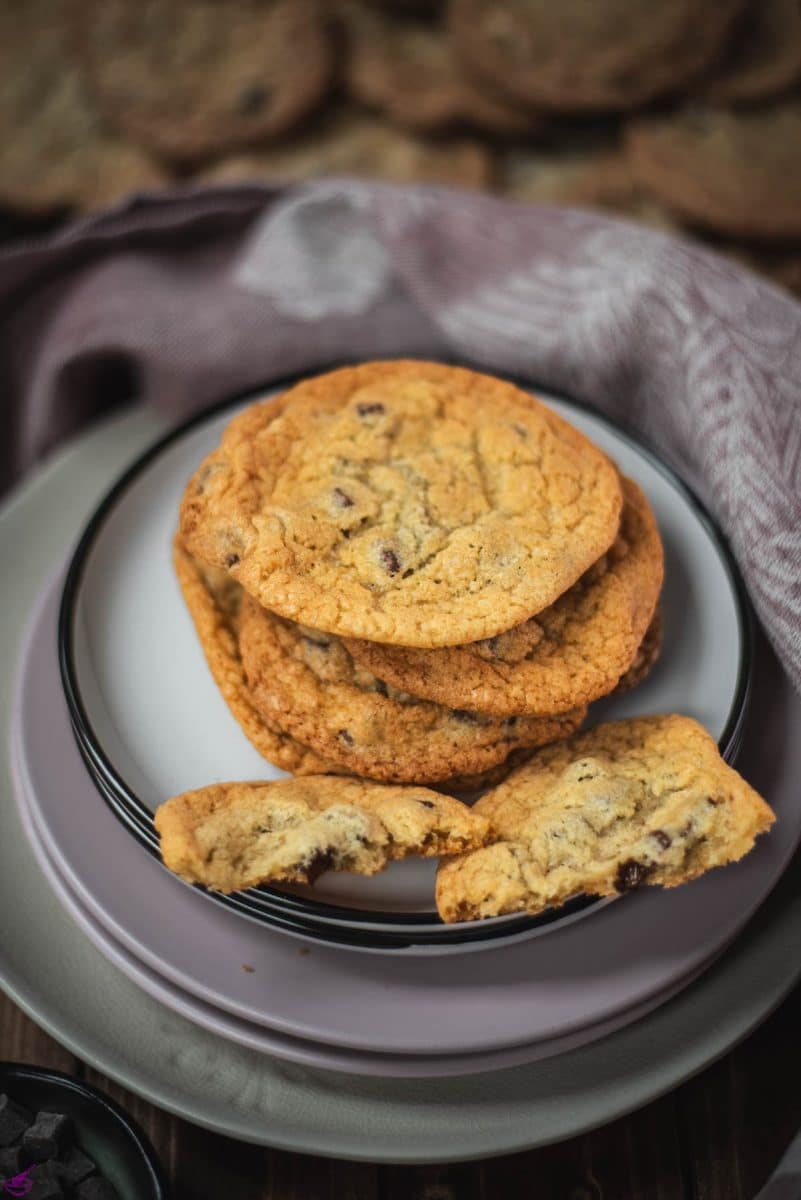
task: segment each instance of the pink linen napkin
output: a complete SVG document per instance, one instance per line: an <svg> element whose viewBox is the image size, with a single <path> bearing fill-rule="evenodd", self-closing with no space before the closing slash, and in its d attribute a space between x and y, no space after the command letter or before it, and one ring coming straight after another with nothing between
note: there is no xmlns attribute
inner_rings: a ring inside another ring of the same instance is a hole
<svg viewBox="0 0 801 1200"><path fill-rule="evenodd" d="M0 251L0 382L4 420L0 457L0 487L6 487L58 440L118 402L136 397L176 416L188 414L234 391L340 361L406 355L460 360L573 395L634 428L699 491L729 538L761 620L797 688L801 689L801 306L780 289L697 245L591 212L514 204L486 195L428 186L402 187L332 179L282 188L251 186L181 191L134 199L122 208L78 222L53 236Z"/></svg>

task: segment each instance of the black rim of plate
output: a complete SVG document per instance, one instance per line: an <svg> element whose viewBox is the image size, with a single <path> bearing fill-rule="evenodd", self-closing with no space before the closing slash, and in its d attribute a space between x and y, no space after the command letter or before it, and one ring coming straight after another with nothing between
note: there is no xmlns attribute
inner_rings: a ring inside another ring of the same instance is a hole
<svg viewBox="0 0 801 1200"><path fill-rule="evenodd" d="M164 451L197 427L214 419L226 410L258 398L262 392L279 392L308 376L304 373L240 390L197 413L168 432L136 458L104 496L87 523L72 556L63 587L58 623L58 654L61 677L73 729L83 760L103 800L140 845L154 857L160 858L153 815L107 757L92 726L79 688L73 641L74 619L83 575L95 540L108 517L130 486ZM534 916L507 917L487 922L444 925L435 912L410 913L359 909L314 900L267 886L225 895L195 885L196 889L228 908L281 929L327 942L382 949L402 949L417 945L491 941L559 922L604 902L582 896L556 911ZM750 693L753 665L753 616L744 581L721 529L694 492L639 434L595 409L592 405L561 392L552 394L561 402L600 421L642 455L688 503L718 551L735 596L742 654L734 694L719 746L723 757L731 763L739 752ZM495 370L495 375L537 394L538 384ZM347 364L338 362L315 369L317 374Z"/></svg>

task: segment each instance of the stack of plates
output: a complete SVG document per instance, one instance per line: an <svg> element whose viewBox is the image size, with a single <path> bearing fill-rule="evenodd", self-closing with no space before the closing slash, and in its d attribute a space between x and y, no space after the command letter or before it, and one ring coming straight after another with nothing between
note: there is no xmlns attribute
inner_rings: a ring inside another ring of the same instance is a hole
<svg viewBox="0 0 801 1200"><path fill-rule="evenodd" d="M132 467L97 508L66 571L54 580L32 621L20 676L13 740L18 801L25 828L44 872L64 906L100 950L140 987L175 1011L228 1040L288 1060L360 1074L432 1076L466 1074L544 1058L602 1037L668 999L711 963L751 915L780 875L801 833L801 810L770 794L781 820L745 861L671 893L649 888L619 901L581 900L536 920L518 917L444 926L433 908L433 863L401 862L371 880L329 872L312 889L257 888L225 898L188 886L162 867L151 815L162 799L217 780L278 777L246 740L212 682L171 570L170 545L183 484L244 397L171 433ZM666 550L663 656L648 681L632 693L594 705L593 718L676 711L694 716L713 732L727 758L734 759L742 736L753 664L750 622L740 578L714 525L674 474L627 434L570 401L549 399L556 409L593 438L646 491L659 522Z"/></svg>

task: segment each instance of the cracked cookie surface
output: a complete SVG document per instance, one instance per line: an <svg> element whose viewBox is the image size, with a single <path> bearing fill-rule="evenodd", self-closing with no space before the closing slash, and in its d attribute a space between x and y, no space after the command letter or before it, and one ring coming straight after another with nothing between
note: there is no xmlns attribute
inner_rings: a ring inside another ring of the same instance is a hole
<svg viewBox="0 0 801 1200"><path fill-rule="evenodd" d="M619 535L609 552L555 603L521 625L490 640L469 645L428 650L403 648L350 639L345 644L355 659L387 683L442 704L494 714L551 714L565 711L608 694L633 665L656 606L663 579L663 551L655 518L641 489L631 480L623 479L624 505Z"/></svg>
<svg viewBox="0 0 801 1200"><path fill-rule="evenodd" d="M708 869L741 859L775 820L772 810L738 773L721 760L715 740L695 720L671 714L608 723L541 751L475 804L475 811L489 819L491 845L440 865L437 881L437 907L444 921L467 920L517 912L538 913L582 893L603 896L627 891L643 883L672 887L696 878Z"/></svg>
<svg viewBox="0 0 801 1200"><path fill-rule="evenodd" d="M619 477L611 461L579 432L538 401L507 382L464 369L426 362L394 361L345 368L300 383L278 399L255 404L230 423L218 447L190 479L181 507L181 532L192 555L229 571L258 602L291 620L335 634L419 647L453 645L497 635L551 604L610 547L618 531L622 498Z"/></svg>
<svg viewBox="0 0 801 1200"><path fill-rule="evenodd" d="M299 774L323 774L339 771L336 765L326 761L264 717L257 709L250 694L239 649L238 636L242 588L222 570L206 567L193 560L176 536L173 545L173 564L184 601L188 609L210 671L231 712L250 741L265 759L284 770Z"/></svg>
<svg viewBox="0 0 801 1200"><path fill-rule="evenodd" d="M313 883L325 869L342 870L368 875L381 871L391 859L458 853L482 844L487 832L487 821L458 800L421 788L392 787L344 777L309 776L301 779L248 783L221 783L181 794L158 807L154 820L161 839L161 853L166 866L184 879L226 893L268 882Z"/></svg>
<svg viewBox="0 0 801 1200"><path fill-rule="evenodd" d="M556 717L536 718L512 716L498 719L479 713L455 710L395 690L355 663L342 642L334 636L285 621L246 597L241 608L240 649L253 702L265 717L349 773L396 782L436 782L460 775L479 774L505 761L513 751L542 744L575 731L587 713L581 708Z"/></svg>

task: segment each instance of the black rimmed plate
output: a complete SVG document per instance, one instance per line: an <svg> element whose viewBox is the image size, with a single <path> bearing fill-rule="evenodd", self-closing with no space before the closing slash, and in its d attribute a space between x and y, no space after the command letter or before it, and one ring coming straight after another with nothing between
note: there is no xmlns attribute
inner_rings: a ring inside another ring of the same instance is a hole
<svg viewBox="0 0 801 1200"><path fill-rule="evenodd" d="M151 813L166 797L219 779L280 777L246 741L210 677L172 571L170 547L183 487L202 457L213 448L236 409L267 392L234 398L176 429L136 461L101 503L85 530L72 561L63 592L59 636L62 677L72 720L82 755L103 797L137 840L152 853L158 853ZM657 515L666 550L666 581L663 596L664 650L648 681L631 693L593 705L592 720L661 712L684 712L697 718L713 733L729 761L737 753L752 672L750 614L739 573L714 522L675 474L630 434L576 402L537 393L591 438L643 487ZM396 864L372 880L330 871L311 889L260 888L213 900L289 932L359 948L380 950L491 945L530 929L576 919L575 912L443 926L433 907L434 862L417 860ZM588 915L598 903L581 900L575 904Z"/></svg>

